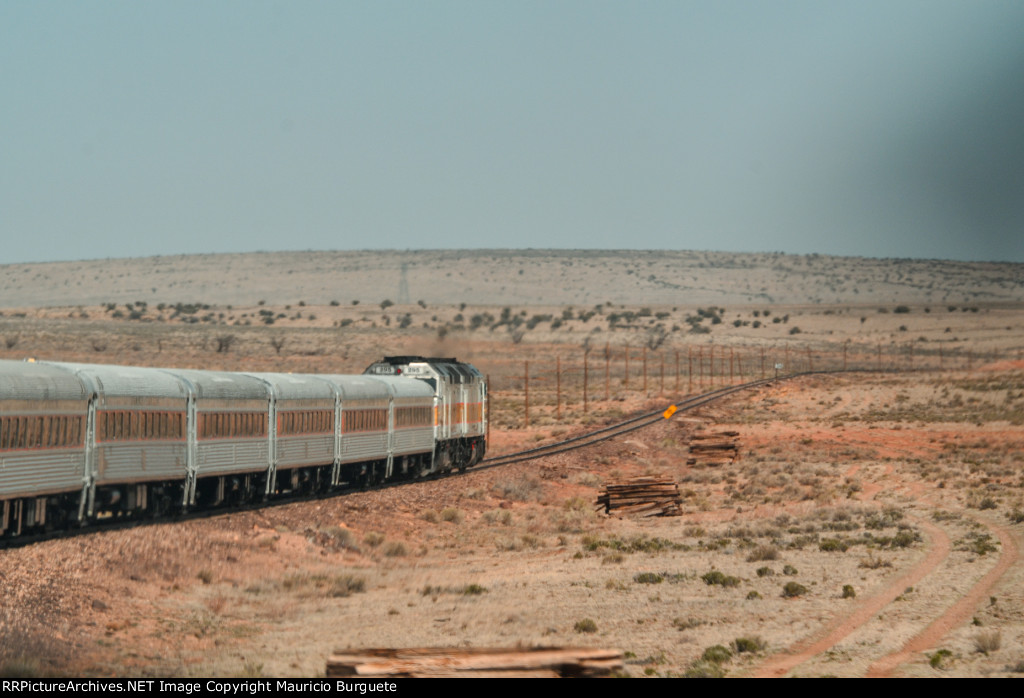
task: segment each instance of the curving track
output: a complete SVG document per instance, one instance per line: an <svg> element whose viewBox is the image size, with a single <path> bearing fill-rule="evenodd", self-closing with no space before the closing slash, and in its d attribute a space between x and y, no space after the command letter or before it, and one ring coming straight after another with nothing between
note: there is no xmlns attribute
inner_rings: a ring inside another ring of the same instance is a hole
<svg viewBox="0 0 1024 698"><path fill-rule="evenodd" d="M673 413L667 416L663 410L652 411L576 437L535 448L487 459L473 469L494 467L533 460L586 447L636 431L656 423L677 413L694 409L735 393L770 384L779 379L773 378L759 380L720 389L688 398L675 404Z"/></svg>

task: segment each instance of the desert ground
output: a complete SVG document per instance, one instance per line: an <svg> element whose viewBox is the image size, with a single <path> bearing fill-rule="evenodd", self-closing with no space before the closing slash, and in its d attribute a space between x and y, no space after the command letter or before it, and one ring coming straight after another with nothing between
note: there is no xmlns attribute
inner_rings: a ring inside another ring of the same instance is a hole
<svg viewBox="0 0 1024 698"><path fill-rule="evenodd" d="M717 386L778 375L780 380L597 446L532 462L322 499L109 530L0 550L0 674L84 676L319 676L335 648L428 646L587 646L620 648L630 676L1013 676L1024 672L1024 302L1024 268L1014 265L705 253L314 253L238 255L0 267L0 358L306 372L359 372L380 355L421 353L470 360L490 377L491 455L553 442ZM673 478L684 496L681 517L617 518L594 512L603 483L642 474ZM689 437L698 430L739 431L740 458L729 465L687 464ZM789 375L846 368L847 373Z"/></svg>

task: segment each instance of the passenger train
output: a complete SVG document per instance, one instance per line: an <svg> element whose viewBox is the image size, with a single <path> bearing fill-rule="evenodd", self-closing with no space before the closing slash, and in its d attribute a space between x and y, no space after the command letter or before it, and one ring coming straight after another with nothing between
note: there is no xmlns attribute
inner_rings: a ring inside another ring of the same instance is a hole
<svg viewBox="0 0 1024 698"><path fill-rule="evenodd" d="M387 357L371 365L363 375L310 375L275 373L243 373L43 362L0 361L0 538L80 525L103 519L150 516L255 502L286 494L321 493L466 468L481 461L486 451L487 385L478 369L452 358Z"/></svg>

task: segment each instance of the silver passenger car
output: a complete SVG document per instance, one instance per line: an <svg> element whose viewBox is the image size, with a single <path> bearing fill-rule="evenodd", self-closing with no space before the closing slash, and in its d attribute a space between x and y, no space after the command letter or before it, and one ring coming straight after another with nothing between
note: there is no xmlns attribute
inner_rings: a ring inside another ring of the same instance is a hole
<svg viewBox="0 0 1024 698"><path fill-rule="evenodd" d="M62 510L73 508L69 516L78 516L87 486L85 436L89 414L91 390L71 372L53 365L2 360L0 364L0 501L0 533L20 533L23 526L47 525L48 498L55 497L62 502Z"/></svg>
<svg viewBox="0 0 1024 698"><path fill-rule="evenodd" d="M187 417L190 393L187 383L179 377L156 369L108 365L78 364L52 364L76 375L92 392L88 438L86 444L88 493L87 512L91 515L97 508L144 509L148 508L148 490L144 483L155 482L185 481L188 471ZM98 491L101 501L95 500Z"/></svg>

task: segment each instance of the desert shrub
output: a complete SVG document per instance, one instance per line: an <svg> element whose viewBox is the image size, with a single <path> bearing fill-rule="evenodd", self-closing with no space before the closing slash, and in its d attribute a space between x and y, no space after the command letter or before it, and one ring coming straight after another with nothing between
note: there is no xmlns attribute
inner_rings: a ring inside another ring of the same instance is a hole
<svg viewBox="0 0 1024 698"><path fill-rule="evenodd" d="M768 644L759 636L737 637L731 644L732 647L736 654L745 653L755 653L764 650Z"/></svg>
<svg viewBox="0 0 1024 698"><path fill-rule="evenodd" d="M420 515L422 519L430 523L437 523L440 521L440 517L437 511L432 509L428 509L423 511Z"/></svg>
<svg viewBox="0 0 1024 698"><path fill-rule="evenodd" d="M683 678L723 678L726 673L720 664L712 662L700 660L691 664L683 674Z"/></svg>
<svg viewBox="0 0 1024 698"><path fill-rule="evenodd" d="M929 665L933 668L942 670L944 661L948 658L952 656L952 651L945 649L938 649L935 653L928 655L929 659Z"/></svg>
<svg viewBox="0 0 1024 698"><path fill-rule="evenodd" d="M991 631L984 631L977 634L972 638L977 652L983 653L987 655L991 652L997 651L1001 646L1001 633L996 629Z"/></svg>
<svg viewBox="0 0 1024 698"><path fill-rule="evenodd" d="M393 541L384 546L382 549L383 554L388 557L401 557L407 555L407 547L401 542L397 541Z"/></svg>
<svg viewBox="0 0 1024 698"><path fill-rule="evenodd" d="M506 526L510 525L512 521L512 515L509 510L496 509L484 512L483 517L486 522L491 524L495 523L499 523Z"/></svg>
<svg viewBox="0 0 1024 698"><path fill-rule="evenodd" d="M726 575L718 570L713 570L705 574L700 578L708 585L720 585L726 587L734 587L739 585L741 581L739 578Z"/></svg>
<svg viewBox="0 0 1024 698"><path fill-rule="evenodd" d="M364 539L365 544L370 547L377 547L386 540L384 534L372 531L365 534Z"/></svg>
<svg viewBox="0 0 1024 698"><path fill-rule="evenodd" d="M856 593L854 587L848 584L843 586L842 591L842 598L856 598Z"/></svg>
<svg viewBox="0 0 1024 698"><path fill-rule="evenodd" d="M955 548L957 550L971 552L977 555L982 556L990 552L996 552L998 549L990 534L982 534L972 531L966 535L964 539L957 541Z"/></svg>
<svg viewBox="0 0 1024 698"><path fill-rule="evenodd" d="M588 617L575 623L574 627L574 631L578 633L594 633L598 630L596 622Z"/></svg>
<svg viewBox="0 0 1024 698"><path fill-rule="evenodd" d="M525 502L538 500L543 492L543 484L537 479L528 476L524 476L514 480L504 480L495 484L495 488L499 496L508 499Z"/></svg>
<svg viewBox="0 0 1024 698"><path fill-rule="evenodd" d="M798 574L797 569L791 565L786 564L783 568L783 574L787 576L794 576Z"/></svg>
<svg viewBox="0 0 1024 698"><path fill-rule="evenodd" d="M715 645L706 648L701 658L702 660L719 664L729 661L732 657L732 652L726 647L722 645Z"/></svg>
<svg viewBox="0 0 1024 698"><path fill-rule="evenodd" d="M921 539L918 533L908 529L905 529L898 531L891 541L890 546L902 548L910 547Z"/></svg>
<svg viewBox="0 0 1024 698"><path fill-rule="evenodd" d="M767 545L760 545L753 550L746 558L748 562L767 561L777 560L779 552L775 546Z"/></svg>
<svg viewBox="0 0 1024 698"><path fill-rule="evenodd" d="M751 590L747 595L747 600L757 600L763 598L761 594L755 590Z"/></svg>
<svg viewBox="0 0 1024 698"><path fill-rule="evenodd" d="M639 573L634 576L634 582L645 584L658 584L663 582L664 576L658 573L646 572L644 573Z"/></svg>
<svg viewBox="0 0 1024 698"><path fill-rule="evenodd" d="M863 558L857 567L868 569L879 569L885 567L892 567L892 563L889 561L869 554L868 558Z"/></svg>
<svg viewBox="0 0 1024 698"><path fill-rule="evenodd" d="M453 507L444 508L440 513L440 518L444 521L458 524L463 520L463 511Z"/></svg>
<svg viewBox="0 0 1024 698"><path fill-rule="evenodd" d="M692 617L682 618L680 617L673 619L672 624L679 631L691 629L699 626L705 624L705 620L690 616Z"/></svg>
<svg viewBox="0 0 1024 698"><path fill-rule="evenodd" d="M327 595L334 598L347 597L354 593L365 592L365 581L363 578L350 575L338 575L331 580L327 590Z"/></svg>
<svg viewBox="0 0 1024 698"><path fill-rule="evenodd" d="M788 598L792 598L800 596L807 593L808 589L804 586L796 582L788 582L783 588L782 596Z"/></svg>
<svg viewBox="0 0 1024 698"><path fill-rule="evenodd" d="M486 588L478 584L475 583L464 586L460 592L464 595L480 595L487 592L487 588Z"/></svg>
<svg viewBox="0 0 1024 698"><path fill-rule="evenodd" d="M849 548L846 542L838 539L826 538L819 543L819 550L826 552L844 552Z"/></svg>

